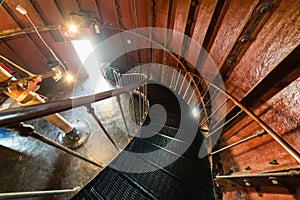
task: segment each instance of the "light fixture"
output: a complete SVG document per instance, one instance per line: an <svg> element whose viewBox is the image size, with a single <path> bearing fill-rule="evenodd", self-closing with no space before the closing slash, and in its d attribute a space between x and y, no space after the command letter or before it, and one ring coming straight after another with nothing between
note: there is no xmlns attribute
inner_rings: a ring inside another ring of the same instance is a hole
<svg viewBox="0 0 300 200"><path fill-rule="evenodd" d="M74 76L69 72L67 72L65 76L66 81L71 83L72 82L74 81Z"/></svg>
<svg viewBox="0 0 300 200"><path fill-rule="evenodd" d="M22 7L20 3L16 8L16 9L20 14L25 15L27 14L27 10L23 7Z"/></svg>
<svg viewBox="0 0 300 200"><path fill-rule="evenodd" d="M76 25L72 24L71 24L67 26L69 27L68 28L70 32L75 33L78 31L78 27Z"/></svg>
<svg viewBox="0 0 300 200"><path fill-rule="evenodd" d="M193 116L196 118L199 116L199 112L197 108L193 108L192 111Z"/></svg>

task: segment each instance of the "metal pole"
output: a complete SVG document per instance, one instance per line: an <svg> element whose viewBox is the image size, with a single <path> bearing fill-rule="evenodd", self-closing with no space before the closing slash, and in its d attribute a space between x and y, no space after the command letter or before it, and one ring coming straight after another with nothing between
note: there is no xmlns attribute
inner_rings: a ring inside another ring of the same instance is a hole
<svg viewBox="0 0 300 200"><path fill-rule="evenodd" d="M80 187L78 186L72 189L54 190L42 191L38 191L20 192L14 192L4 193L0 193L0 199L5 199L20 198L37 197L42 196L57 195L62 194L73 193L79 191Z"/></svg>
<svg viewBox="0 0 300 200"><path fill-rule="evenodd" d="M248 137L237 142L232 144L220 149L215 151L216 152L209 153L212 155L223 151L232 147L236 146L245 142L253 139L257 137L261 137L261 136L266 134L267 133L264 129L264 131L258 133L254 135Z"/></svg>
<svg viewBox="0 0 300 200"><path fill-rule="evenodd" d="M95 112L95 109L90 105L92 104L88 104L84 106L86 107L88 113L91 114L96 121L99 125L100 127L107 137L117 150L119 153L120 151L120 150L117 145L110 136L105 128L98 117L97 116Z"/></svg>
<svg viewBox="0 0 300 200"><path fill-rule="evenodd" d="M92 164L98 167L103 168L102 164L99 164L74 151L73 151L66 147L56 142L51 140L43 135L35 131L33 126L22 123L19 123L8 128L10 128L17 131L21 136L29 136L38 140L42 142L60 150L66 153L83 160Z"/></svg>
<svg viewBox="0 0 300 200"><path fill-rule="evenodd" d="M200 126L204 125L212 116L222 108L229 99L225 99L227 100L223 102L210 116L205 119L205 121L201 122Z"/></svg>
<svg viewBox="0 0 300 200"><path fill-rule="evenodd" d="M227 124L235 118L241 113L244 111L242 110L240 111L234 116L223 124L216 129L208 135L205 137L207 138L211 136L216 132Z"/></svg>
<svg viewBox="0 0 300 200"><path fill-rule="evenodd" d="M141 94L141 89L139 86L138 92L139 90L138 96L139 94L139 123L141 127L142 124L142 110L141 97L142 99Z"/></svg>
<svg viewBox="0 0 300 200"><path fill-rule="evenodd" d="M134 96L132 91L130 91L131 101L133 114L134 116L133 115L135 123L137 123L135 108L134 100Z"/></svg>
<svg viewBox="0 0 300 200"><path fill-rule="evenodd" d="M221 118L222 119L218 121L211 129L212 130L214 130L216 127L220 122L221 121L223 121L221 120L225 118L224 117L228 114L225 114L225 116ZM242 112L243 114L243 110L242 110L236 114L233 118L238 117ZM230 119L230 121L231 121L231 120Z"/></svg>
<svg viewBox="0 0 300 200"><path fill-rule="evenodd" d="M181 72L180 70L178 73L177 71L178 74L176 82L174 89L175 92L176 89L180 78Z"/></svg>
<svg viewBox="0 0 300 200"><path fill-rule="evenodd" d="M300 171L295 170L291 170L287 172L279 172L269 173L253 174L248 174L232 175L222 175L216 176L216 179L220 179L235 178L240 178L263 177L274 177L291 176L300 176Z"/></svg>
<svg viewBox="0 0 300 200"><path fill-rule="evenodd" d="M141 93L140 93L142 101L142 122L143 124L144 116L144 95L143 97L144 93L144 85L142 85L141 88Z"/></svg>
<svg viewBox="0 0 300 200"><path fill-rule="evenodd" d="M211 96L209 100L205 103L204 108L203 106L199 113L201 113L207 106L210 101L211 103L211 100L214 96L216 94L217 90L215 90L213 94ZM204 100L204 97L203 98Z"/></svg>
<svg viewBox="0 0 300 200"><path fill-rule="evenodd" d="M117 101L119 106L122 118L127 132L128 138L129 143L131 140L131 139L128 128L124 114L121 103L121 100L119 95L117 95L116 98Z"/></svg>
<svg viewBox="0 0 300 200"><path fill-rule="evenodd" d="M183 81L179 90L178 94L180 94L180 93L182 89L187 76L187 72L184 77ZM191 79L190 82L188 85L189 86L192 81Z"/></svg>
<svg viewBox="0 0 300 200"><path fill-rule="evenodd" d="M169 88L172 88L174 76L175 76L175 71L177 70L173 69L173 71L170 84Z"/></svg>
<svg viewBox="0 0 300 200"><path fill-rule="evenodd" d="M185 99L185 95L186 96L189 89L189 85L188 85L185 92L183 96L183 99Z"/></svg>

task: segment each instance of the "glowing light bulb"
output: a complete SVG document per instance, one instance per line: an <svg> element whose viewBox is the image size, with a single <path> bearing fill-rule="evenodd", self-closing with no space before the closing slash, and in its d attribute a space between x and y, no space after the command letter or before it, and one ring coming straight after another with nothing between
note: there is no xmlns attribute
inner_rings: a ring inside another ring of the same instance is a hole
<svg viewBox="0 0 300 200"><path fill-rule="evenodd" d="M69 82L73 82L74 80L74 76L72 74L68 73L67 73L65 77L65 79Z"/></svg>
<svg viewBox="0 0 300 200"><path fill-rule="evenodd" d="M198 109L194 108L192 110L192 114L196 119L199 115L199 113Z"/></svg>
<svg viewBox="0 0 300 200"><path fill-rule="evenodd" d="M19 4L16 8L17 11L23 15L27 14L27 12L25 8L20 5Z"/></svg>
<svg viewBox="0 0 300 200"><path fill-rule="evenodd" d="M76 25L72 24L68 26L69 31L73 33L77 32L78 31L78 27Z"/></svg>

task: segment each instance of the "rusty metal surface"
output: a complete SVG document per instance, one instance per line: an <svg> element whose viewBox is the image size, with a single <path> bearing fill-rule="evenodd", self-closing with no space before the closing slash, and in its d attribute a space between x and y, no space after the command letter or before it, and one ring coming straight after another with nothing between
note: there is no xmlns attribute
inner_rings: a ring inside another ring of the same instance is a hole
<svg viewBox="0 0 300 200"><path fill-rule="evenodd" d="M239 90L234 91L235 87L229 88L229 91L236 97L240 99L259 81L285 57L299 44L300 34L299 22L300 16L300 2L285 1L281 1L270 19L266 23L266 24L258 35L256 39L245 54L229 79L232 86L238 86ZM246 79L242 77L248 77Z"/></svg>
<svg viewBox="0 0 300 200"><path fill-rule="evenodd" d="M225 71L229 76L225 83L228 92L254 110L258 115L297 149L300 150L299 131L299 109L300 89L299 70L295 64L295 69L291 70L290 62L286 62L289 54L294 60L299 57L296 52L291 52L299 45L300 37L300 1L283 0L274 3L273 12L262 25L260 30L250 45L240 51L241 58L234 68ZM64 25L69 21L71 13L83 14L85 19L91 20L84 26L88 27L90 23L99 22L101 29L101 39L105 39L120 32L122 28L131 28L151 26L173 29L180 32L185 32L189 21L189 12L193 0L186 1L178 0L74 0L67 1L61 0L48 1L39 0L21 1L23 6L27 9L29 15L37 26ZM248 22L257 5L266 0L252 0L246 1L234 0L230 1L214 0L200 1L195 11L194 22L191 26L189 34L200 44L205 44L218 67L222 66L230 57L235 45ZM228 173L230 169L242 173L250 173L298 168L300 167L267 135L265 135L221 153L224 173ZM35 73L43 73L49 70L46 63L53 58L49 51L43 45L35 33L22 36L8 38L0 41L0 54ZM159 50L152 50L146 49L130 53L117 59L113 64L128 69L128 65L151 62L167 64L171 66L177 66L178 62L166 52ZM228 145L254 134L260 130L259 126L243 114L224 129L223 146ZM19 3L14 0L6 0L0 8L1 17L0 22L0 31L32 27L26 17L19 14L14 8ZM273 194L266 193L259 197L257 192L240 187L239 192L231 191L224 194L224 199L238 199L242 198L259 199L273 199ZM171 48L178 49L182 48L182 39L173 36L157 35L155 31L152 38L164 45L168 43ZM42 35L52 48L56 47L55 43L64 41L63 32L57 31L42 32ZM189 45L185 55L192 61L191 66L201 62L200 50ZM232 110L233 104L228 103L229 118L238 112L237 108ZM67 46L63 46L56 52L63 51L69 54ZM270 166L269 162L276 159L279 164ZM282 198L291 198L283 194L275 197ZM122 42L122 47L127 48L126 40ZM250 165L251 170L243 170ZM209 68L202 71L209 73ZM223 5L217 9L215 5ZM20 75L25 75L17 70ZM110 29L106 27L115 28L119 29Z"/></svg>
<svg viewBox="0 0 300 200"><path fill-rule="evenodd" d="M254 8L258 1L258 0L241 1L237 0L232 0L234 1L230 1L223 19L213 44L211 48L210 53L216 63L217 66L220 66L223 60L227 55L231 47L234 43L237 38L239 33L246 22L246 20L251 13L252 9Z"/></svg>
<svg viewBox="0 0 300 200"><path fill-rule="evenodd" d="M300 63L296 56L300 53L300 46L299 46L291 53L267 75L265 76L263 80L256 84L244 97L241 102L252 109L254 109L260 106L287 86L298 78L300 74ZM243 113L226 126L225 125L224 132L225 132L230 128L232 124L235 124L245 117L247 115ZM232 105L228 107L231 108L227 116L228 119L235 115L239 110L238 108ZM285 66L289 66L288 68Z"/></svg>

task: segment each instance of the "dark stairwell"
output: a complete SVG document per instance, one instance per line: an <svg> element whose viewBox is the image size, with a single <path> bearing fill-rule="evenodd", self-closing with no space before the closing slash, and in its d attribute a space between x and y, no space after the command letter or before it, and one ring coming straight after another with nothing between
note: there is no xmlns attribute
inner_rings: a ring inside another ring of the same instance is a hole
<svg viewBox="0 0 300 200"><path fill-rule="evenodd" d="M150 119L149 114L141 130L138 134L117 157L72 199L214 199L213 186L209 161L207 156L201 159L198 156L203 139L202 135L196 121L193 117L190 109L181 97L177 96L165 87L157 84L150 83L147 87L148 89L148 98L151 106L158 104L164 107L167 117L165 124L158 124L157 119L163 118L164 114L159 112L152 112L150 107ZM150 152L159 152L156 157L146 156L142 156ZM186 134L193 134L194 140L190 140L188 136L187 141L184 140ZM185 134L179 139L174 137L180 132ZM181 125L182 121L187 122L185 128L181 129ZM189 132L192 127L196 127L196 132ZM182 149L187 149L182 155L181 153ZM154 134L153 130L160 130Z"/></svg>

